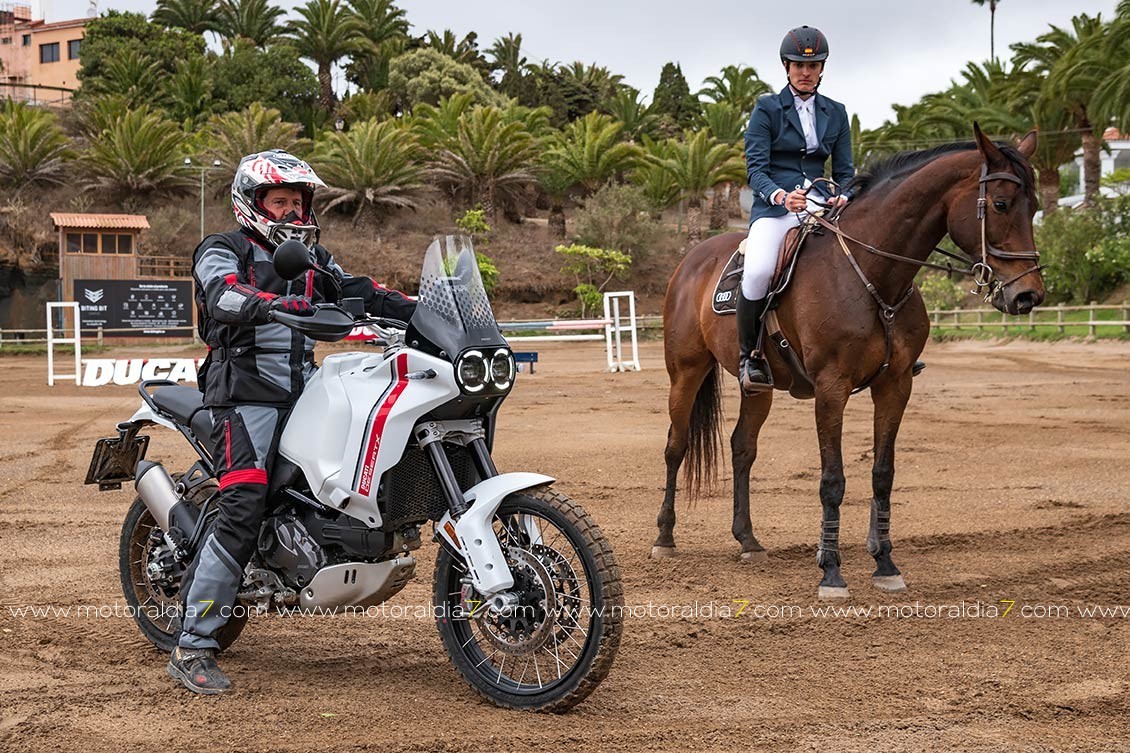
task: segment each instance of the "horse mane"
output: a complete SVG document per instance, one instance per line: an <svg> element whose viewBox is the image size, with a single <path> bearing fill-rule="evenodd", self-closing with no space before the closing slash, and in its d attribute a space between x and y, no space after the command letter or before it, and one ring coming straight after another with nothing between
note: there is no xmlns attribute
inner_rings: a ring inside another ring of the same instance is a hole
<svg viewBox="0 0 1130 753"><path fill-rule="evenodd" d="M929 149L914 151L904 151L882 158L868 165L850 181L849 187L858 196L865 194L870 187L885 181L899 181L940 157L953 153L970 151L978 149L976 142L964 142L946 143ZM1002 142L994 142L1008 160L1015 173L1021 178L1023 191L1034 197L1034 173L1028 160L1013 145Z"/></svg>

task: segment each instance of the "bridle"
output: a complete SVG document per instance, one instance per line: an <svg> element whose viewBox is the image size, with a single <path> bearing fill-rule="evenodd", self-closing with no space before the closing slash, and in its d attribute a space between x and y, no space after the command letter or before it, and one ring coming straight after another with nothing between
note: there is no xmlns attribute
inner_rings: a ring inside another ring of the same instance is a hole
<svg viewBox="0 0 1130 753"><path fill-rule="evenodd" d="M987 288L985 297L986 301L1009 285L1034 272L1038 272L1046 266L1039 264L1039 254L1037 250L1018 252L1002 251L987 242L987 183L997 180L1002 180L1012 182L1023 188L1023 181L1012 172L1000 172L988 173L987 166L983 164L979 181L979 195L977 203L977 210L979 222L982 254L980 262L973 263L969 272L978 291ZM988 256L1009 260L1030 260L1036 262L1033 266L1003 282L994 282L995 274L988 263Z"/></svg>

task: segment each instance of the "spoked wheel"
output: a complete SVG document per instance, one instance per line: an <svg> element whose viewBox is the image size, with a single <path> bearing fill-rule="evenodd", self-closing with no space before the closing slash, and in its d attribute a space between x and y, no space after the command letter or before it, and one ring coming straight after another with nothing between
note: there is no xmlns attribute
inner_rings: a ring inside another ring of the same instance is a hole
<svg viewBox="0 0 1130 753"><path fill-rule="evenodd" d="M608 674L619 646L622 624L622 580L612 552L602 532L582 508L567 497L548 488L509 495L495 515L494 528L515 580L513 589L488 603L473 589L464 563L441 547L435 572L434 593L438 629L448 654L464 679L486 699L502 707L559 712L569 709L587 697Z"/></svg>
<svg viewBox="0 0 1130 753"><path fill-rule="evenodd" d="M180 610L180 584L184 566L176 562L160 528L140 497L136 497L126 516L120 540L119 568L124 597L141 632L154 646L163 651L170 651L174 648L182 626ZM242 631L248 619L245 610L239 610L240 616L232 616L217 637L222 651L232 644ZM190 498L193 503L201 506L216 490L214 483L195 488Z"/></svg>

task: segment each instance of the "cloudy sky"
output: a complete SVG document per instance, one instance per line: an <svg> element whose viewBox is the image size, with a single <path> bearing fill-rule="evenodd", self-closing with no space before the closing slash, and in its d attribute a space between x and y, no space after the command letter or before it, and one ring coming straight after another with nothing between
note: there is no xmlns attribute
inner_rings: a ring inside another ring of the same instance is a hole
<svg viewBox="0 0 1130 753"><path fill-rule="evenodd" d="M596 62L622 75L650 98L664 62L679 61L693 90L727 64L751 64L765 80L783 87L784 79L776 53L787 29L804 24L820 27L830 41L831 53L822 92L845 103L850 112L858 113L864 127L874 127L893 115L890 103L912 103L925 93L945 88L969 60L989 59L989 10L966 0L933 0L895 3L888 0L803 0L799 2L740 2L717 0L447 0L400 0L416 35L428 29L451 29L461 36L474 29L484 49L496 38L510 32L521 33L527 57L536 60ZM998 0L996 19L997 57L1007 55L1009 43L1033 40L1051 25L1069 26L1072 15L1086 13L1112 17L1117 0ZM85 16L90 0L29 0L43 3L48 21ZM155 3L144 0L99 0L99 7L150 12ZM281 0L280 5L294 8L295 0Z"/></svg>

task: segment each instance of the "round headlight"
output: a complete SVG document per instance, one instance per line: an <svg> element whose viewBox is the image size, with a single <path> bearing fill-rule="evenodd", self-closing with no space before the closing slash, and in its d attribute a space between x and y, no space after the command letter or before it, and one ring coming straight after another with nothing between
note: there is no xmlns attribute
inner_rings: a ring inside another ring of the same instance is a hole
<svg viewBox="0 0 1130 753"><path fill-rule="evenodd" d="M485 388L488 377L488 364L479 351L469 351L461 358L457 371L457 377L462 387L469 392L477 392Z"/></svg>
<svg viewBox="0 0 1130 753"><path fill-rule="evenodd" d="M495 388L502 390L508 389L510 387L514 377L514 360L509 350L499 350L494 355L491 361L491 380Z"/></svg>

